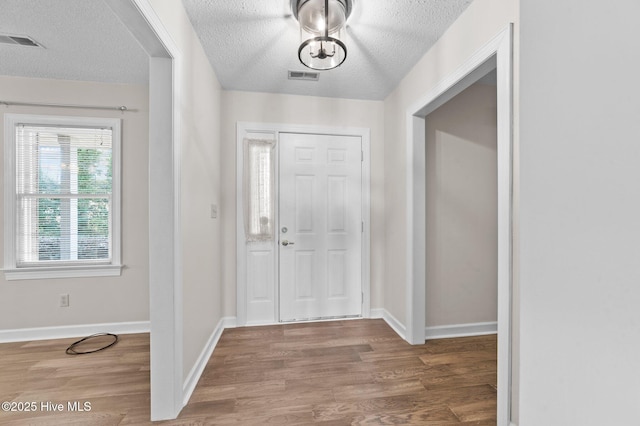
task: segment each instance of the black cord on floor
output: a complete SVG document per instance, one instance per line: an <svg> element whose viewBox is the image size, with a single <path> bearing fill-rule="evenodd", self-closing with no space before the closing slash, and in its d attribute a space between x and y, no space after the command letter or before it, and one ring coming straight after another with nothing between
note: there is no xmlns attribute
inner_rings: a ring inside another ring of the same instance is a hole
<svg viewBox="0 0 640 426"><path fill-rule="evenodd" d="M71 344L66 350L66 354L73 355L77 355L88 354L98 352L106 349L115 345L118 341L118 337L116 334L108 333L97 333L92 335L85 337ZM88 351L79 351L75 350L75 346L94 338L101 337L103 336L110 336L114 339L111 343L103 347L94 350Z"/></svg>

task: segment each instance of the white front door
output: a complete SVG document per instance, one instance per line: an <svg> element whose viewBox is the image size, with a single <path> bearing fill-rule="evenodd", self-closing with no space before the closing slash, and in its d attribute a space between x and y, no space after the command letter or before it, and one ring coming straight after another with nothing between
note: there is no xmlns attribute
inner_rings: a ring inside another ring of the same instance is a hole
<svg viewBox="0 0 640 426"><path fill-rule="evenodd" d="M362 229L362 170L361 137L281 133L279 153L279 227L278 231L279 253L280 321L286 321L362 315L361 253Z"/></svg>

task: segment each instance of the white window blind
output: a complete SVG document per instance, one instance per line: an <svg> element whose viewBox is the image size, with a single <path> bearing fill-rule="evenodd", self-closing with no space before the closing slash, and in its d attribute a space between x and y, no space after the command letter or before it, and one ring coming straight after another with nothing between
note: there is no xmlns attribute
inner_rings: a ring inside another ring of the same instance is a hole
<svg viewBox="0 0 640 426"><path fill-rule="evenodd" d="M112 239L113 129L103 127L57 126L30 124L17 124L15 128L15 149L16 267L36 266L41 264L110 263L112 256Z"/></svg>
<svg viewBox="0 0 640 426"><path fill-rule="evenodd" d="M244 139L244 211L246 240L250 242L273 240L274 232L274 156L275 141L264 139Z"/></svg>

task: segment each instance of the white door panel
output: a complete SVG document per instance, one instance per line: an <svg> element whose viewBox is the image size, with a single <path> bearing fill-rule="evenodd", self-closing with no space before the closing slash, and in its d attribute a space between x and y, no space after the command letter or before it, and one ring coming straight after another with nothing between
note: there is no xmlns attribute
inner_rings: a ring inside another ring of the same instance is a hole
<svg viewBox="0 0 640 426"><path fill-rule="evenodd" d="M362 222L361 207L362 203L361 137L296 134L280 134L279 242L280 276L280 320L285 321L328 317L360 315L362 311L361 288L361 256Z"/></svg>

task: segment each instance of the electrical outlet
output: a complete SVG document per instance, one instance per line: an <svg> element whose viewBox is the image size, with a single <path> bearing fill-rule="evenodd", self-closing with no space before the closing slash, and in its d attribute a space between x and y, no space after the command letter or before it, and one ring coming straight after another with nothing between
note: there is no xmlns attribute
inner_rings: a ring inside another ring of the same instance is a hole
<svg viewBox="0 0 640 426"><path fill-rule="evenodd" d="M69 294L60 294L59 302L59 306L62 307L69 307Z"/></svg>
<svg viewBox="0 0 640 426"><path fill-rule="evenodd" d="M217 218L218 210L218 208L216 204L211 204L211 213L210 211L211 218Z"/></svg>

